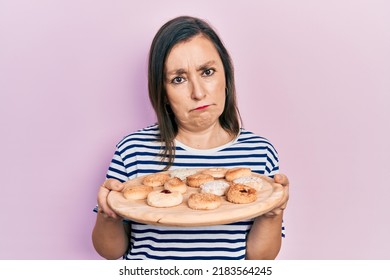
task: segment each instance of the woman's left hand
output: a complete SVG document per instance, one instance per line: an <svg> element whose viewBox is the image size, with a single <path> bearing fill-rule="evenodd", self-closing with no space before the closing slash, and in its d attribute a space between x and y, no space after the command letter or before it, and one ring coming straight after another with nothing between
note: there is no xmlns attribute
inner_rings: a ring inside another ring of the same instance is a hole
<svg viewBox="0 0 390 280"><path fill-rule="evenodd" d="M287 206L287 203L289 199L289 181L287 176L283 174L276 174L274 177L274 182L281 185L284 189L284 193L283 197L276 207L272 210L264 215L264 216L269 217L274 217L279 215L283 213L283 212Z"/></svg>

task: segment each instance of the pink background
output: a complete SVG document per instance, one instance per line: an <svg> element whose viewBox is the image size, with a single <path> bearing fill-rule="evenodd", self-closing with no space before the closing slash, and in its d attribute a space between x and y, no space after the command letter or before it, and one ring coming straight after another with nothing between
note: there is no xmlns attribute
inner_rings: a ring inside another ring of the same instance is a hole
<svg viewBox="0 0 390 280"><path fill-rule="evenodd" d="M0 259L99 259L92 246L90 237L95 218L92 209L95 205L97 187L103 180L116 143L128 133L153 123L155 119L147 98L146 67L148 48L157 29L170 18L184 14L205 18L215 26L231 53L235 65L239 104L246 128L270 139L278 149L281 161L281 170L291 179L291 199L285 215L286 236L279 259L390 259L390 230L388 201L390 194L388 178L389 169L390 41L390 5L388 1L347 1L343 0L319 1L302 0L290 1L215 1L203 0L183 2L171 1L98 1L94 0L62 1L25 1L5 0L0 3L0 116L2 131L0 140L1 164Z"/></svg>

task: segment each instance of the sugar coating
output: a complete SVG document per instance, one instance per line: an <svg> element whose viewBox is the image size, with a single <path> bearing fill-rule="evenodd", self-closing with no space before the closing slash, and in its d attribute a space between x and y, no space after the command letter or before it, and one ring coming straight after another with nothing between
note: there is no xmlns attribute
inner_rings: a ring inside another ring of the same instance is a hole
<svg viewBox="0 0 390 280"><path fill-rule="evenodd" d="M177 169L170 172L170 176L172 177L176 177L182 180L185 180L186 178L187 177L194 174L198 172L196 169L186 168L182 168L184 169Z"/></svg>
<svg viewBox="0 0 390 280"><path fill-rule="evenodd" d="M202 193L211 193L219 196L223 196L230 185L229 183L223 180L213 180L215 181L210 181L203 184L200 187Z"/></svg>
<svg viewBox="0 0 390 280"><path fill-rule="evenodd" d="M233 182L235 183L242 184L249 186L253 188L257 191L261 190L264 186L264 182L261 178L253 176L246 176L235 179Z"/></svg>

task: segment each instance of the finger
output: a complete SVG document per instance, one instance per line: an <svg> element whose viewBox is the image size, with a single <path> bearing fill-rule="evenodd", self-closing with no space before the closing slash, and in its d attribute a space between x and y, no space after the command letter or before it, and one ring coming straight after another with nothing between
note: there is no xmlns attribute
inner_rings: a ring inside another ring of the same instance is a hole
<svg viewBox="0 0 390 280"><path fill-rule="evenodd" d="M119 181L115 179L110 178L105 180L102 186L103 187L109 190L117 191L121 191L123 189L124 185Z"/></svg>
<svg viewBox="0 0 390 280"><path fill-rule="evenodd" d="M264 216L269 217L274 217L279 215L282 214L285 209L286 209L289 197L288 192L284 192L283 196L280 201L275 208L265 214L264 215ZM284 188L280 185L279 184L280 188Z"/></svg>
<svg viewBox="0 0 390 280"><path fill-rule="evenodd" d="M289 185L289 181L287 176L283 174L276 174L274 177L275 182L280 184L284 186L284 187Z"/></svg>
<svg viewBox="0 0 390 280"><path fill-rule="evenodd" d="M288 202L288 196L284 196L282 199L275 208L276 209L278 209L285 210L287 206Z"/></svg>
<svg viewBox="0 0 390 280"><path fill-rule="evenodd" d="M264 214L265 217L270 218L275 216L276 215L272 212L267 212L269 213Z"/></svg>
<svg viewBox="0 0 390 280"><path fill-rule="evenodd" d="M119 217L114 211L110 210L105 214L110 218L114 219L118 219Z"/></svg>
<svg viewBox="0 0 390 280"><path fill-rule="evenodd" d="M106 213L110 211L106 200L107 196L107 195L109 191L105 189L104 191L103 187L101 191L99 191L98 196L97 202L98 204L98 212L101 213Z"/></svg>
<svg viewBox="0 0 390 280"><path fill-rule="evenodd" d="M98 193L97 204L98 202L98 213L100 213L107 217L117 218L117 214L110 208L107 202L107 197L110 191L107 188L101 187Z"/></svg>
<svg viewBox="0 0 390 280"><path fill-rule="evenodd" d="M289 198L289 196L288 187L285 187L284 189L284 193L282 198L278 204L277 208L280 208L282 210L286 210L284 209L288 206L287 205Z"/></svg>
<svg viewBox="0 0 390 280"><path fill-rule="evenodd" d="M98 206L98 213L102 214L105 218L111 217L109 218L117 219L118 217L118 215L107 205L100 205L102 206Z"/></svg>
<svg viewBox="0 0 390 280"><path fill-rule="evenodd" d="M283 213L283 209L279 208L276 208L271 211L264 214L264 216L270 218L270 217L274 217L282 214Z"/></svg>

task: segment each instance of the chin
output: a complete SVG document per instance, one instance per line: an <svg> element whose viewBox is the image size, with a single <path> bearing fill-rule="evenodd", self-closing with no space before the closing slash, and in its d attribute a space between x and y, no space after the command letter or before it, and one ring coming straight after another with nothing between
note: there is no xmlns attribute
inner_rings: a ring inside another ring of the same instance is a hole
<svg viewBox="0 0 390 280"><path fill-rule="evenodd" d="M219 123L219 117L206 117L208 118L204 118L197 120L194 122L197 127L201 127L206 128L213 126L215 123Z"/></svg>

